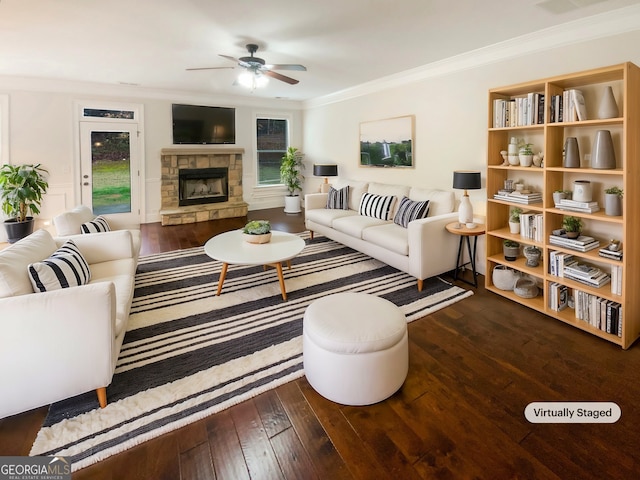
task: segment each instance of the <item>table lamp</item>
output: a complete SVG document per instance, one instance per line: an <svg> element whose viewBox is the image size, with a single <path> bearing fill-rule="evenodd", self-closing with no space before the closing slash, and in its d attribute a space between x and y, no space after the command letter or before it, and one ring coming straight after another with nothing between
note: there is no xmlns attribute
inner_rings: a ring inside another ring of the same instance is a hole
<svg viewBox="0 0 640 480"><path fill-rule="evenodd" d="M333 176L337 176L337 164L314 164L313 172L314 176L324 177L324 182L321 186L320 192L324 193L328 193L329 189L328 177Z"/></svg>
<svg viewBox="0 0 640 480"><path fill-rule="evenodd" d="M467 190L472 189L481 189L481 181L480 172L474 171L454 171L453 182L453 189L463 189L464 191L459 208L459 220L460 224L473 223L473 211L471 202L470 202Z"/></svg>

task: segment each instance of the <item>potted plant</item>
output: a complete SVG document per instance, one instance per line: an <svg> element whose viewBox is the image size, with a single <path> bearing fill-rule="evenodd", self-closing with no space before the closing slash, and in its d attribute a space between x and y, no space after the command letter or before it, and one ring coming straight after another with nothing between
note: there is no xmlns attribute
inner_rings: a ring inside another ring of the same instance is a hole
<svg viewBox="0 0 640 480"><path fill-rule="evenodd" d="M522 213L522 209L518 207L514 207L510 212L509 225L511 234L516 234L520 233L520 214Z"/></svg>
<svg viewBox="0 0 640 480"><path fill-rule="evenodd" d="M564 216L562 226L566 233L568 238L577 238L580 234L582 229L583 223L581 219L577 217L573 216Z"/></svg>
<svg viewBox="0 0 640 480"><path fill-rule="evenodd" d="M618 216L622 215L622 204L623 190L616 186L605 189L605 214L612 216Z"/></svg>
<svg viewBox="0 0 640 480"><path fill-rule="evenodd" d="M505 260L510 261L515 261L519 255L520 244L518 242L511 240L503 240L503 251L505 258Z"/></svg>
<svg viewBox="0 0 640 480"><path fill-rule="evenodd" d="M297 148L293 147L289 147L282 159L280 170L281 178L288 191L285 197L285 213L298 213L301 211L300 204L300 199L296 192L301 190L303 177L301 172L304 167L302 162L303 154L299 152Z"/></svg>
<svg viewBox="0 0 640 480"><path fill-rule="evenodd" d="M271 229L270 222L266 220L254 220L247 223L243 228L243 237L246 242L251 243L260 244L269 242L271 238Z"/></svg>
<svg viewBox="0 0 640 480"><path fill-rule="evenodd" d="M519 150L519 161L521 166L530 167L533 162L533 156L534 154L532 148L532 144L528 143L521 143Z"/></svg>
<svg viewBox="0 0 640 480"><path fill-rule="evenodd" d="M4 164L0 170L0 200L2 204L2 211L10 218L4 221L9 243L13 243L25 237L33 232L34 220L33 215L39 214L43 195L47 191L48 185L45 175L49 173L40 164L34 165L14 165Z"/></svg>
<svg viewBox="0 0 640 480"><path fill-rule="evenodd" d="M572 192L568 190L566 190L558 189L553 192L553 200L555 205L558 205L562 199L570 199L571 197Z"/></svg>

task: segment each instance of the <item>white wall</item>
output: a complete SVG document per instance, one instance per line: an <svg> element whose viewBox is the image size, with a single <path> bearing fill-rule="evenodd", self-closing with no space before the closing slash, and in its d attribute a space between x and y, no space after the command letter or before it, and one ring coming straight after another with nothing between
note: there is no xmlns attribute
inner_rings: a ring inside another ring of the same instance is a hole
<svg viewBox="0 0 640 480"><path fill-rule="evenodd" d="M37 226L47 228L52 217L76 204L79 200L77 164L78 160L76 102L125 103L142 104L144 109L144 184L145 194L142 222L159 222L160 196L160 150L172 145L171 120L171 103L230 106L236 108L237 124L237 146L245 149L243 168L243 182L245 199L253 210L284 205L284 188L259 189L260 195L254 195L255 175L254 115L258 113L289 115L291 119L292 145L302 146L302 116L300 103L283 100L267 100L248 97L220 97L172 92L161 92L134 88L71 82L0 77L0 95L8 105L9 117L8 152L3 152L3 160L16 164L29 163L41 163L49 172L49 188L43 203ZM4 229L0 229L0 241L6 239Z"/></svg>
<svg viewBox="0 0 640 480"><path fill-rule="evenodd" d="M335 102L330 98L309 102L304 114L304 148L308 160L338 163L339 177L443 189L452 189L452 171L460 169L481 170L485 177L488 107L488 90L491 88L630 61L640 65L640 31L633 32L501 60L497 51L495 59L488 63L443 74L359 96L357 89L346 99ZM383 169L359 166L359 122L415 114L414 169ZM487 192L483 189L469 192L475 214L485 215ZM311 177L305 184L306 192L316 191L321 180ZM480 262L484 271L484 249L479 242Z"/></svg>

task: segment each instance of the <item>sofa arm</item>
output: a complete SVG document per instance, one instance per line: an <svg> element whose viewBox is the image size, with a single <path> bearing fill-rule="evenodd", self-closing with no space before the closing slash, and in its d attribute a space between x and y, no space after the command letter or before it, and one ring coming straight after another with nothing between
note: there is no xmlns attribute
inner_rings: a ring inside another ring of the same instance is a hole
<svg viewBox="0 0 640 480"><path fill-rule="evenodd" d="M116 307L115 286L110 282L99 282L92 284L41 293L37 293L0 299L0 309L4 321L0 338L0 373L0 418L21 412L106 386L110 383L113 375Z"/></svg>
<svg viewBox="0 0 640 480"><path fill-rule="evenodd" d="M106 219L108 224L109 224L110 230L140 230L140 223L133 221L127 221L122 219L120 214L103 214L102 216Z"/></svg>
<svg viewBox="0 0 640 480"><path fill-rule="evenodd" d="M59 237L55 239L59 247L66 241L71 239L78 247L80 251L90 265L98 263L137 257L133 247L131 231L125 230L114 231L98 233L73 235L66 237Z"/></svg>
<svg viewBox="0 0 640 480"><path fill-rule="evenodd" d="M327 203L328 193L315 193L311 194L305 194L305 210L320 209L324 209Z"/></svg>
<svg viewBox="0 0 640 480"><path fill-rule="evenodd" d="M458 220L458 212L450 213L413 221L408 224L408 239L410 263L410 274L420 279L424 279L454 269L458 244L458 239L447 232L445 225Z"/></svg>

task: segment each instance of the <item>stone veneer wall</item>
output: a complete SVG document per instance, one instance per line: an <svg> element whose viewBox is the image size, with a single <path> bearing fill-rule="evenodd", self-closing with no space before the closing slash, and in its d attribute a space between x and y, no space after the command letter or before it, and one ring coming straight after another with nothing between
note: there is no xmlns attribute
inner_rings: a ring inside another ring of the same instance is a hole
<svg viewBox="0 0 640 480"><path fill-rule="evenodd" d="M242 156L245 149L229 148L207 148L174 147L161 150L161 208L160 212L162 225L175 225L192 223L224 218L243 217L247 215L248 206L243 200L242 177ZM228 168L228 201L208 204L185 206L179 206L179 170L189 168Z"/></svg>

